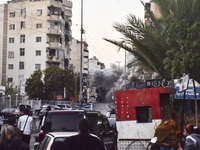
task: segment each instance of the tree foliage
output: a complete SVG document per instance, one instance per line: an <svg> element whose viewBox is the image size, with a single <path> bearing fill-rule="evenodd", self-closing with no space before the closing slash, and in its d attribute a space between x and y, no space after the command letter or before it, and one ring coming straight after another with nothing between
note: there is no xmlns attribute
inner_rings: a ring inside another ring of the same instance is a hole
<svg viewBox="0 0 200 150"><path fill-rule="evenodd" d="M30 98L34 99L38 98L39 99L56 99L56 96L59 95L64 95L64 88L66 88L66 94L67 98L74 95L74 74L72 70L68 69L61 69L57 66L51 65L51 66L43 71L39 70L35 71L31 76L31 77L27 79L26 84L26 90L27 94Z"/></svg>
<svg viewBox="0 0 200 150"><path fill-rule="evenodd" d="M190 77L200 82L200 70L198 69L200 66L200 45L199 41L200 31L200 15L200 4L198 0L153 0L158 6L161 14L161 18L155 18L154 14L143 4L145 8L149 14L152 21L151 25L145 26L144 23L139 19L138 19L133 15L129 15L126 23L114 23L113 27L125 37L120 41L113 40L109 39L104 39L107 41L133 54L135 58L129 64L129 66L142 66L142 67L157 73L161 78L170 78L179 77L183 75L183 73L189 73Z"/></svg>
<svg viewBox="0 0 200 150"><path fill-rule="evenodd" d="M25 89L26 91L29 96L29 98L34 99L43 99L44 97L44 90L43 92L44 85L42 81L42 72L41 70L37 70L26 80Z"/></svg>

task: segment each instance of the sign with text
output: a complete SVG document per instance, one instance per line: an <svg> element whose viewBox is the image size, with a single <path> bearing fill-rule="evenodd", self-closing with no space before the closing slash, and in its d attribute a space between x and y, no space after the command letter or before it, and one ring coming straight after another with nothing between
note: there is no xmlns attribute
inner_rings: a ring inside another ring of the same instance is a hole
<svg viewBox="0 0 200 150"><path fill-rule="evenodd" d="M187 91L186 89L185 94L185 99L195 99L194 96L195 98L194 88L192 79L189 79ZM180 87L181 85L179 81L177 80L179 79L175 79L174 82L176 90L176 94L174 96L175 99L183 99L184 92L180 92ZM196 98L199 99L200 99L200 84L196 81L195 80L196 94Z"/></svg>
<svg viewBox="0 0 200 150"><path fill-rule="evenodd" d="M165 87L169 87L171 83L171 79L156 79L152 80L146 80L146 88L150 88Z"/></svg>
<svg viewBox="0 0 200 150"><path fill-rule="evenodd" d="M63 96L61 95L57 95L57 100L62 100L63 98Z"/></svg>

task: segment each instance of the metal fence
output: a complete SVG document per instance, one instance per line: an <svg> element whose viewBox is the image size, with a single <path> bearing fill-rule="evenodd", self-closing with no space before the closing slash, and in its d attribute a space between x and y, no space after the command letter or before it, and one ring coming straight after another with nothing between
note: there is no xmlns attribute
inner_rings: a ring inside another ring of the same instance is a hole
<svg viewBox="0 0 200 150"><path fill-rule="evenodd" d="M73 102L71 101L66 101L50 100L30 100L25 97L20 96L16 95L2 95L0 98L0 111L4 109L5 108L16 108L20 103L27 104L32 105L30 106L34 109L32 110L39 109L42 105L47 104L51 104L55 105L60 104L69 104L73 105Z"/></svg>
<svg viewBox="0 0 200 150"><path fill-rule="evenodd" d="M119 140L119 145L120 143L119 148L119 150L147 150L148 148L147 149L149 142L149 140L129 140L125 139L127 140Z"/></svg>

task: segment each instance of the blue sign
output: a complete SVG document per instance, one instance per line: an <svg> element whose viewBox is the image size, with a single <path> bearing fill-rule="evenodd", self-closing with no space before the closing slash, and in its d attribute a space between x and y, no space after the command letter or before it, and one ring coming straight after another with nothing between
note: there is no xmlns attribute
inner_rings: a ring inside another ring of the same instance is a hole
<svg viewBox="0 0 200 150"><path fill-rule="evenodd" d="M185 95L185 99L195 99L194 93L194 89L192 80L189 80L189 84L188 88L185 92L186 92ZM176 82L175 81L176 94L174 96L175 99L183 99L184 96L184 92L181 92L179 90L180 84ZM196 99L200 99L200 88L199 84L195 81L196 91Z"/></svg>
<svg viewBox="0 0 200 150"><path fill-rule="evenodd" d="M194 96L194 88L192 87L188 87L188 88L185 92L186 92L185 95L185 99L195 99ZM176 87L176 93L174 97L176 99L183 99L184 93L184 92L179 92L179 87ZM200 99L200 87L196 87L196 99Z"/></svg>

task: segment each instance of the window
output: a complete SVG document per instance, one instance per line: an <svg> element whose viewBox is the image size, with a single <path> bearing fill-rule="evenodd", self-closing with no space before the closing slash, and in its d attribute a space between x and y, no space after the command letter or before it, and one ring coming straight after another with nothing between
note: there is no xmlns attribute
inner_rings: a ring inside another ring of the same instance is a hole
<svg viewBox="0 0 200 150"><path fill-rule="evenodd" d="M41 50L36 50L36 56L41 56Z"/></svg>
<svg viewBox="0 0 200 150"><path fill-rule="evenodd" d="M21 21L21 29L25 29L25 21Z"/></svg>
<svg viewBox="0 0 200 150"><path fill-rule="evenodd" d="M25 48L20 48L20 56L25 56Z"/></svg>
<svg viewBox="0 0 200 150"><path fill-rule="evenodd" d="M37 16L41 16L42 14L42 9L38 9L36 13Z"/></svg>
<svg viewBox="0 0 200 150"><path fill-rule="evenodd" d="M39 29L37 28L42 28L42 24L36 24L36 28Z"/></svg>
<svg viewBox="0 0 200 150"><path fill-rule="evenodd" d="M25 18L26 16L26 8L22 8L24 9L21 9L21 16Z"/></svg>
<svg viewBox="0 0 200 150"><path fill-rule="evenodd" d="M24 69L24 62L19 62L19 69Z"/></svg>
<svg viewBox="0 0 200 150"><path fill-rule="evenodd" d="M146 106L142 107L136 107L136 115L137 123L139 123L152 122L152 111L150 106Z"/></svg>
<svg viewBox="0 0 200 150"><path fill-rule="evenodd" d="M8 69L13 69L14 68L13 64L8 64Z"/></svg>
<svg viewBox="0 0 200 150"><path fill-rule="evenodd" d="M13 78L8 78L8 82L13 82Z"/></svg>
<svg viewBox="0 0 200 150"><path fill-rule="evenodd" d="M41 68L41 64L35 64L35 68L36 70L40 70Z"/></svg>
<svg viewBox="0 0 200 150"><path fill-rule="evenodd" d="M13 11L9 13L10 18L11 17L15 17L15 11Z"/></svg>
<svg viewBox="0 0 200 150"><path fill-rule="evenodd" d="M15 30L15 25L14 24L10 24L9 26L9 30Z"/></svg>
<svg viewBox="0 0 200 150"><path fill-rule="evenodd" d="M14 43L14 38L9 38L9 43Z"/></svg>
<svg viewBox="0 0 200 150"><path fill-rule="evenodd" d="M51 37L50 40L50 42L55 42L55 38Z"/></svg>
<svg viewBox="0 0 200 150"><path fill-rule="evenodd" d="M20 35L20 43L25 43L25 35Z"/></svg>
<svg viewBox="0 0 200 150"><path fill-rule="evenodd" d="M14 58L14 52L9 51L8 54L8 58Z"/></svg>
<svg viewBox="0 0 200 150"><path fill-rule="evenodd" d="M41 42L42 41L41 37L36 37L36 42Z"/></svg>

